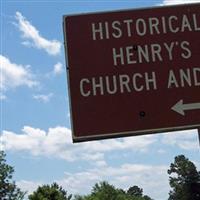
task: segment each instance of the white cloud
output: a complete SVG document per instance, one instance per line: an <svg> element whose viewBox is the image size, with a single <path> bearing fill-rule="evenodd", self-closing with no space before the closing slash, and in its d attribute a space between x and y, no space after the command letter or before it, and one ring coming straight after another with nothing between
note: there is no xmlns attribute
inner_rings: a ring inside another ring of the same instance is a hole
<svg viewBox="0 0 200 200"><path fill-rule="evenodd" d="M16 12L16 16L15 16L18 23L17 25L19 29L23 34L23 38L26 39L28 39L23 42L24 45L34 47L38 49L42 49L46 51L49 55L56 55L60 53L61 49L61 44L59 41L55 40L48 40L40 35L39 31L19 12Z"/></svg>
<svg viewBox="0 0 200 200"><path fill-rule="evenodd" d="M48 93L50 94L41 94L33 95L33 98L39 101L40 102L46 103L50 101L50 100L53 96L53 93Z"/></svg>
<svg viewBox="0 0 200 200"><path fill-rule="evenodd" d="M53 78L58 75L62 74L64 71L63 64L59 62L57 63L53 66L53 70L49 72L45 75L47 78L52 78L53 76Z"/></svg>
<svg viewBox="0 0 200 200"><path fill-rule="evenodd" d="M57 75L61 74L64 70L63 71L63 67L62 63L58 62L58 63L54 65L53 73L56 75Z"/></svg>
<svg viewBox="0 0 200 200"><path fill-rule="evenodd" d="M105 165L104 158L104 152L110 152L116 150L125 150L141 152L145 152L150 146L152 144L157 140L150 136L145 136L129 138L118 139L114 139L102 141L98 141L88 142L77 144L73 144L71 137L71 132L68 128L62 127L50 128L47 133L43 130L38 129L26 126L22 130L22 134L17 134L13 132L4 130L2 133L3 148L7 150L18 151L27 151L36 156L58 157L58 158L67 160L68 161L74 161L81 160L90 161L93 163L95 162L99 165Z"/></svg>
<svg viewBox="0 0 200 200"><path fill-rule="evenodd" d="M167 198L169 190L168 177L167 172L168 166L162 165L157 165L131 164L127 163L117 167L113 167L105 165L99 166L84 171L71 173L65 171L65 175L63 179L55 180L53 181L56 182L64 188L71 194L86 194L90 192L95 183L105 180L117 187L126 190L131 186L136 185L144 189L144 194L148 195L157 200L162 200ZM17 185L24 191L28 191L28 194L32 193L39 185L43 185L45 183L22 180L17 182Z"/></svg>
<svg viewBox="0 0 200 200"><path fill-rule="evenodd" d="M109 166L105 159L105 153L117 151L131 152L141 152L146 153L154 145L158 142L158 138L161 138L160 142L164 145L176 146L182 149L190 150L194 149L198 149L198 144L195 130L175 132L173 133L163 134L159 136L155 135L132 137L117 139L113 139L81 143L77 144L72 144L71 133L70 129L63 127L59 127L51 128L47 131L35 128L26 125L22 130L22 134L17 134L13 132L4 130L2 133L2 142L4 150L21 151L31 152L30 153L35 156L46 156L52 158L59 158L70 162L77 161L85 161L89 162L93 168L83 170L82 168L75 172L66 172L64 179L53 180L57 182L71 193L80 193L84 194L90 191L93 185L97 182L105 180L119 188L127 189L131 186L136 185L144 189L144 193L158 200L162 200L167 198L169 190L167 170L170 165L149 165L132 163L128 163L113 167L114 166ZM38 183L24 181L19 182L22 189L33 191L37 187Z"/></svg>
<svg viewBox="0 0 200 200"><path fill-rule="evenodd" d="M60 180L55 180L58 184L63 186L68 191L73 194L86 194L90 192L95 183L106 180L107 181L115 186L126 190L130 187L134 185L138 185L140 187L144 189L144 194L146 194L157 200L162 200L167 198L169 190L168 177L167 172L168 166L162 165L157 165L131 164L127 163L117 167L113 167L106 165L102 165L101 167L97 166L96 168L92 168L84 171L72 173L66 172L64 178Z"/></svg>
<svg viewBox="0 0 200 200"><path fill-rule="evenodd" d="M200 1L200 0L164 0L162 5L166 5L179 4L196 3L199 3Z"/></svg>
<svg viewBox="0 0 200 200"><path fill-rule="evenodd" d="M185 131L178 131L171 133L163 134L162 141L163 144L165 144L173 146L177 146L182 149L185 150L198 150L199 148L198 139L197 130L187 130Z"/></svg>
<svg viewBox="0 0 200 200"><path fill-rule="evenodd" d="M39 186L43 185L42 182L36 182L24 180L20 180L22 181L19 181L16 183L19 188L24 192L27 192L27 195L25 196L29 196L28 195L33 193L38 187Z"/></svg>
<svg viewBox="0 0 200 200"><path fill-rule="evenodd" d="M2 93L0 93L0 100L4 100L7 99L6 95L5 95ZM0 88L1 88L1 87L0 86Z"/></svg>
<svg viewBox="0 0 200 200"><path fill-rule="evenodd" d="M49 129L49 131L47 134L45 131L27 126L25 126L22 130L22 134L17 134L13 132L7 131L3 131L2 136L3 148L8 150L21 151L27 151L34 155L40 156L38 155L50 156L56 154L55 156L60 153L58 152L63 149L66 144L70 143L71 140L70 135L70 130L66 128L58 127L53 129ZM67 157L68 153L64 154L66 152L63 152L62 156L65 155L65 159L69 159L70 160L71 159Z"/></svg>
<svg viewBox="0 0 200 200"><path fill-rule="evenodd" d="M3 91L21 86L33 87L38 85L39 84L38 82L34 80L34 77L30 70L30 66L25 66L13 63L8 59L10 58L5 57L2 55L0 55L0 68L1 74L0 85L0 89Z"/></svg>
<svg viewBox="0 0 200 200"><path fill-rule="evenodd" d="M124 138L107 140L101 141L97 141L89 142L84 144L84 148L93 151L105 152L109 151L118 150L126 150L128 149L136 151L145 152L151 144L155 143L157 140L154 136L146 135L145 136L129 137Z"/></svg>
<svg viewBox="0 0 200 200"><path fill-rule="evenodd" d="M67 128L63 127L59 127L51 128L46 132L46 131L28 126L25 126L22 130L22 134L17 134L13 132L4 130L2 133L3 148L7 150L18 151L26 151L36 156L40 156L55 157L66 160L71 162L81 160L89 161L98 165L106 165L104 157L106 152L121 151L130 151L134 152L147 153L154 143L155 145L159 140L157 139L161 137L161 143L167 145L176 146L184 150L198 150L197 134L195 137L195 130L173 132L175 133L164 134L160 137L156 135L149 135L116 139L112 139L99 141L88 142L76 144L72 144L71 130Z"/></svg>

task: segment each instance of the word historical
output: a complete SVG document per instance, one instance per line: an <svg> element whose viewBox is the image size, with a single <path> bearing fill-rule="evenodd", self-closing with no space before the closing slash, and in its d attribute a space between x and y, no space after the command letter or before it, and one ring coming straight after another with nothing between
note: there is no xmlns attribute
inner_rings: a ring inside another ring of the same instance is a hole
<svg viewBox="0 0 200 200"><path fill-rule="evenodd" d="M163 35L159 37L167 38L166 34L173 34L176 39L176 35L180 33L184 34L188 32L200 32L200 13L189 13L187 14L183 14L180 16L173 15L160 17L138 18L134 20L132 19L117 20L111 21L106 21L95 23L91 23L91 39L95 42L106 40L117 40L126 38L130 38L129 41L134 41L130 44L123 46L114 47L110 50L113 62L113 65L117 67L127 65L132 65L136 64L145 63L168 61L172 61L175 55L179 52L178 58L179 57L183 59L188 59L191 57L192 53L190 49L190 42L185 40L181 41L171 41L159 43L155 39L154 43L148 44L134 44L135 38L140 37L142 42L144 37L148 38L148 36Z"/></svg>

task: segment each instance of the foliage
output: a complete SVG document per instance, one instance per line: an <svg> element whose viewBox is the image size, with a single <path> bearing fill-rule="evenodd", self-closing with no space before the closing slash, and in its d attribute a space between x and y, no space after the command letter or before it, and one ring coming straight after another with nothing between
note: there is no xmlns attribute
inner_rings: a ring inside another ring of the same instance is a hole
<svg viewBox="0 0 200 200"><path fill-rule="evenodd" d="M121 189L116 188L112 185L111 185L104 181L96 184L95 185L92 190L91 194L86 196L75 196L74 200L114 200L152 200L151 198L147 196L143 196L142 192L143 190L137 186L132 186L134 187L129 188L127 192Z"/></svg>
<svg viewBox="0 0 200 200"><path fill-rule="evenodd" d="M172 189L169 194L169 200L199 200L200 198L200 172L197 171L196 166L183 155L180 155L175 157L175 159L174 163L171 163L170 168L167 173L172 176L169 177L169 182Z"/></svg>
<svg viewBox="0 0 200 200"><path fill-rule="evenodd" d="M6 163L6 158L5 160L6 154L2 151L0 151L0 194L1 200L21 200L24 198L25 194L26 193L22 192L19 188L18 189L14 181L12 181L13 174L15 169L7 164Z"/></svg>
<svg viewBox="0 0 200 200"><path fill-rule="evenodd" d="M53 185L45 185L38 187L38 189L32 194L28 196L29 200L70 200L72 197L72 195L67 196L67 191L66 191L60 186L56 183L51 184Z"/></svg>
<svg viewBox="0 0 200 200"><path fill-rule="evenodd" d="M143 190L137 186L133 186L128 189L127 194L132 195L130 196L142 197Z"/></svg>
<svg viewBox="0 0 200 200"><path fill-rule="evenodd" d="M180 155L175 157L174 163L171 163L170 168L168 171L169 177L169 183L172 189L169 193L169 197L168 200L200 200L200 171L197 171L196 166L187 158L183 155ZM143 189L136 186L132 186L126 191L115 187L104 181L105 182L96 183L92 189L91 194L83 196L81 195L75 195L73 200L153 200L148 196L143 194ZM12 181L14 171L13 167L6 164L5 153L2 151L0 151L0 200L23 200L26 193L22 192L16 185L14 181ZM56 183L51 184L53 185L45 185L38 187L36 191L32 194L28 196L28 200L72 200L72 195L68 195L67 191L60 186Z"/></svg>

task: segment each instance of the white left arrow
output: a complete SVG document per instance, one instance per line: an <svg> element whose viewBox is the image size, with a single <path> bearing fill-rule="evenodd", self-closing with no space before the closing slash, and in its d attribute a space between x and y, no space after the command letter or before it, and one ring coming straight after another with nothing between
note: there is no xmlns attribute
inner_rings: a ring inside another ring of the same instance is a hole
<svg viewBox="0 0 200 200"><path fill-rule="evenodd" d="M179 101L173 106L172 107L171 109L176 112L184 116L185 115L185 111L188 110L193 110L200 109L200 103L193 103L187 104L183 104L183 100L182 99Z"/></svg>

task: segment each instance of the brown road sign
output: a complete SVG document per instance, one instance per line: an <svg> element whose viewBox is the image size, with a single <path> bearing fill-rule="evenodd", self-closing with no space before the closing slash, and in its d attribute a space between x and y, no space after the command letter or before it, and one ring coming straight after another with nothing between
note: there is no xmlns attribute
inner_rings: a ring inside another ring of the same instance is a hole
<svg viewBox="0 0 200 200"><path fill-rule="evenodd" d="M190 4L184 5L133 10L118 11L112 12L87 14L71 16L64 16L64 34L65 40L66 56L68 63L68 79L71 102L71 108L73 139L74 142L134 135L176 130L195 128L200 126L200 15L200 4Z"/></svg>

